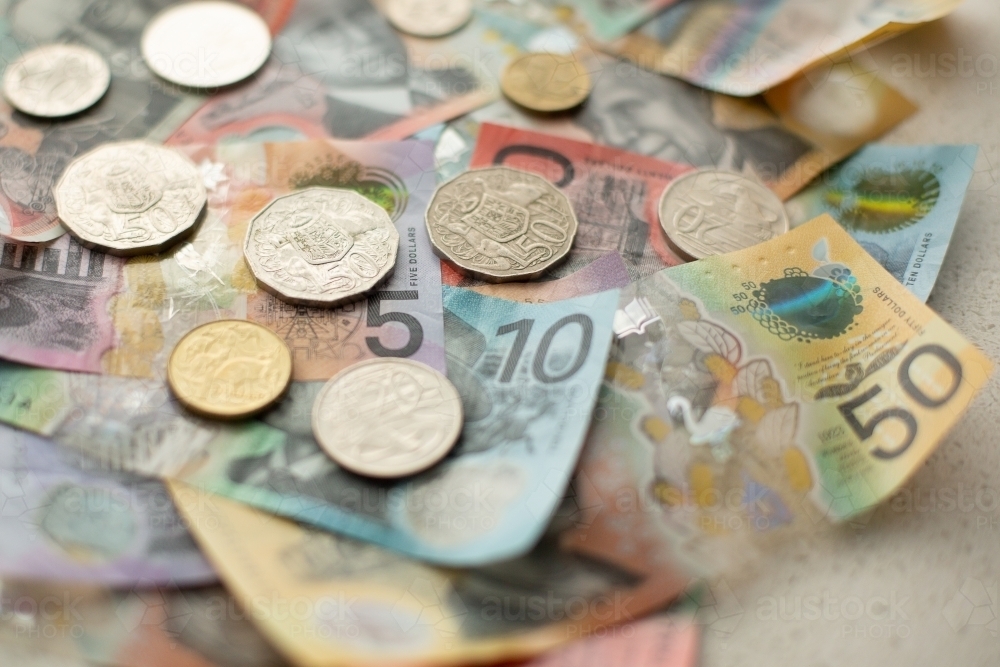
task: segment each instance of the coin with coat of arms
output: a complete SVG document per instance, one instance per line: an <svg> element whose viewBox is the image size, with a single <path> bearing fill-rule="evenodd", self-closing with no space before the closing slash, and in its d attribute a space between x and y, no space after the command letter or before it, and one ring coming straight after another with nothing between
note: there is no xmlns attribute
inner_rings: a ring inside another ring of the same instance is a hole
<svg viewBox="0 0 1000 667"><path fill-rule="evenodd" d="M360 298L374 289L390 275L395 264L399 245L399 235L386 211L380 206L356 192L340 189L315 187L277 197L250 221L244 244L244 253L248 266L261 286L281 299L297 305L331 307Z"/></svg>
<svg viewBox="0 0 1000 667"><path fill-rule="evenodd" d="M569 199L546 179L535 174L507 167L491 167L466 172L438 187L428 207L425 220L435 252L469 275L491 283L536 279L568 256L577 232L578 222Z"/></svg>
<svg viewBox="0 0 1000 667"><path fill-rule="evenodd" d="M86 247L121 256L160 252L190 233L207 201L206 189L197 166L185 155L173 149L143 141L129 141L103 145L75 159L68 167L53 190L58 215L65 227Z"/></svg>

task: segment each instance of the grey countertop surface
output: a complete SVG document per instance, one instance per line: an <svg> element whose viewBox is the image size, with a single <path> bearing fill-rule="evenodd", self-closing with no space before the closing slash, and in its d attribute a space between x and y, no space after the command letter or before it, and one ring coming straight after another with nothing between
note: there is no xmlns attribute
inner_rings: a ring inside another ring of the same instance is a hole
<svg viewBox="0 0 1000 667"><path fill-rule="evenodd" d="M705 617L702 666L846 666L923 665L1000 666L1000 395L1000 373L996 373L954 430L906 486L902 496L880 506L861 528L845 526L825 532L808 544L792 542L770 552L751 577L715 583L708 603L715 606ZM895 144L966 143L981 146L975 172L951 246L929 305L996 361L1000 361L1000 25L1000 4L995 0L968 0L951 15L870 49L881 76L921 106L920 111L882 139ZM948 54L959 66L952 72L940 59Z"/></svg>

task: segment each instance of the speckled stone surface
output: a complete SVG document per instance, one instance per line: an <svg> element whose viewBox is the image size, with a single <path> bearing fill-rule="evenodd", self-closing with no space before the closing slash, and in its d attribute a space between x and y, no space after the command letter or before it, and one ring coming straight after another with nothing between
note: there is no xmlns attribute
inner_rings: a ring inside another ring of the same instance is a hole
<svg viewBox="0 0 1000 667"><path fill-rule="evenodd" d="M770 555L752 578L716 584L703 640L702 665L744 667L783 665L857 667L895 665L1000 667L1000 436L1000 374L996 373L968 413L897 498L874 512L863 527L841 527L805 544L791 544ZM968 0L953 15L871 49L881 76L921 106L921 111L882 140L890 144L973 143L981 146L976 173L930 305L996 361L1000 361L1000 4L995 0ZM946 54L955 59L956 72L949 70Z"/></svg>

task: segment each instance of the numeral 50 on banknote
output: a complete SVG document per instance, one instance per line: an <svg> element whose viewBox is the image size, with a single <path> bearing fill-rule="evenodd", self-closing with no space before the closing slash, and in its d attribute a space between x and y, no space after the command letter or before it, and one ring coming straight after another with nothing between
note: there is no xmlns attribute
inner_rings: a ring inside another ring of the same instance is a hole
<svg viewBox="0 0 1000 667"><path fill-rule="evenodd" d="M962 382L963 372L961 362L943 346L936 344L928 344L918 347L907 355L899 366L896 375L898 385L904 395L929 412L928 418L933 418L933 411L945 407L957 394ZM854 398L837 405L849 428L864 442L872 439L880 425L894 423L904 426L903 434L897 435L898 429L884 429L869 451L874 456L881 459L891 459L901 455L910 448L916 438L919 428L917 419L908 407L887 407L869 415L864 422L858 415L872 412L869 405L883 394L883 384L875 383ZM942 391L940 373L914 370L914 366L925 359L935 359L944 365L947 388ZM899 440L895 445L886 446L886 440Z"/></svg>

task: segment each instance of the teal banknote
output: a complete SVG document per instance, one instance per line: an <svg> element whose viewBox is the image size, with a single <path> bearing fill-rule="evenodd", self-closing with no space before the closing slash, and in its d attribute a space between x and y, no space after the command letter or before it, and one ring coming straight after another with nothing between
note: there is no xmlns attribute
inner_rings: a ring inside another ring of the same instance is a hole
<svg viewBox="0 0 1000 667"><path fill-rule="evenodd" d="M912 293L925 302L929 297L945 257L973 171L978 147L969 145L904 146L886 145L869 145L845 162L822 176L812 185L785 204L794 227L825 213L831 214L867 252Z"/></svg>
<svg viewBox="0 0 1000 667"><path fill-rule="evenodd" d="M289 396L264 421L286 435L283 439L257 438L208 449L206 460L174 476L188 483L297 520L373 542L419 558L447 565L472 566L511 558L527 552L543 533L565 490L587 431L612 338L612 321L618 298L617 290L544 304L516 303L457 288L445 290L445 323L448 376L462 394L465 417L464 434L450 457L430 471L398 482L363 478L339 468L314 441L311 426L311 408L322 382L294 383Z"/></svg>

